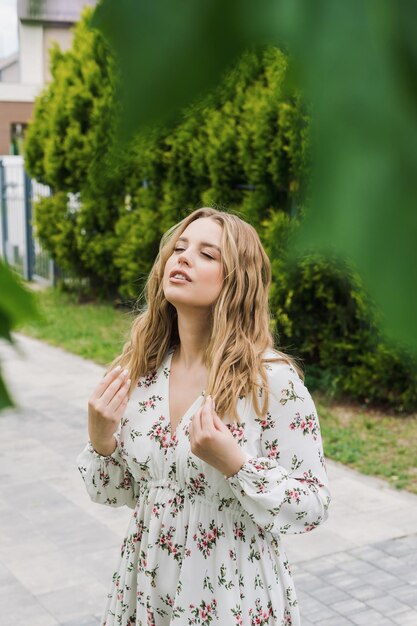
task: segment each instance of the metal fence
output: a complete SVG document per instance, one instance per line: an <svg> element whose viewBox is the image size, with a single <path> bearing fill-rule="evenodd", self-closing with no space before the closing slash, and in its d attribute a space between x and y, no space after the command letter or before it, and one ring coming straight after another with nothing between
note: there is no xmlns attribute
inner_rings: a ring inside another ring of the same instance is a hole
<svg viewBox="0 0 417 626"><path fill-rule="evenodd" d="M54 285L60 273L59 269L48 253L41 246L34 233L33 222L34 216L33 212L36 207L36 202L39 198L51 195L51 189L47 186L39 183L29 177L25 171L23 156L1 156L0 161L0 208L1 218L0 222L1 244L0 253L6 263L14 268L24 279Z"/></svg>

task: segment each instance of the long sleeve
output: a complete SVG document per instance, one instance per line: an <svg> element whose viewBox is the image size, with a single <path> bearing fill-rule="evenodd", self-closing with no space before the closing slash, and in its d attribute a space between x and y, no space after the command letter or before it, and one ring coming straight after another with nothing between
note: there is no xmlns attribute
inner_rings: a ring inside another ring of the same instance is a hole
<svg viewBox="0 0 417 626"><path fill-rule="evenodd" d="M136 505L139 493L138 485L131 475L121 454L120 441L120 433L116 433L117 446L113 453L107 456L101 455L95 451L90 441L87 444L81 453L77 456L77 464L89 495L92 501L114 507L119 507L126 505L133 509Z"/></svg>
<svg viewBox="0 0 417 626"><path fill-rule="evenodd" d="M261 456L255 457L246 452L246 460L238 472L226 479L232 490L253 521L265 530L280 534L290 533L295 534L310 531L326 520L331 497L329 490L318 417L314 403L308 390L293 368L286 364L274 364L269 379L270 398L266 415L259 419L255 413L255 420L260 426Z"/></svg>

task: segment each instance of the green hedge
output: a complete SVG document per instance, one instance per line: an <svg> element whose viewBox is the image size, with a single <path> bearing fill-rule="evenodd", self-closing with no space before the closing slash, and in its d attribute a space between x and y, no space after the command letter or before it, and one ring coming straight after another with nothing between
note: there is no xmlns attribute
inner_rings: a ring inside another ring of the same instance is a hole
<svg viewBox="0 0 417 626"><path fill-rule="evenodd" d="M329 256L325 258L316 253L308 255L294 266L288 262L286 253L301 220L288 218L283 212L273 212L268 220L264 220L262 238L272 262L273 282L270 301L274 324L274 330L282 347L288 352L302 357L306 368L306 381L312 390L318 389L329 398L341 398L361 400L365 404L391 408L398 413L415 411L417 404L417 369L415 360L403 349L390 345L388 339L381 336L377 325L378 314L363 287L359 276L351 266L337 258Z"/></svg>
<svg viewBox="0 0 417 626"><path fill-rule="evenodd" d="M31 175L55 189L53 197L42 200L35 209L35 224L40 240L65 271L87 279L95 296L120 297L129 304L135 302L156 255L162 233L191 210L204 204L233 210L256 227L272 262L273 282L270 299L274 330L281 346L304 360L310 387L372 403L382 403L400 412L417 409L416 364L402 351L389 345L378 333L377 316L354 271L342 263L311 254L292 267L285 257L291 238L303 217L302 206L308 193L309 161L309 113L299 94L292 92L286 80L288 63L284 54L276 48L248 51L212 94L186 111L175 125L136 136L122 152L115 144L117 103L113 95L117 78L110 52L100 35L89 28L91 11L87 9L75 29L73 47L63 54L55 46L51 53L52 80L37 100L25 147L26 164ZM75 194L80 207L67 204L68 192Z"/></svg>

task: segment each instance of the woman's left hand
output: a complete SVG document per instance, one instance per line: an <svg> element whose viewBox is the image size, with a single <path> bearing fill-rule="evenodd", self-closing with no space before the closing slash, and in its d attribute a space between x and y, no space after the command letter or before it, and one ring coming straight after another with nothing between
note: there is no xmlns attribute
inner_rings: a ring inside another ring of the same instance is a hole
<svg viewBox="0 0 417 626"><path fill-rule="evenodd" d="M200 409L194 414L190 423L189 434L192 453L217 469L227 477L229 477L237 472L242 466L246 459L244 454L230 431L215 412L215 406L214 401L209 395Z"/></svg>

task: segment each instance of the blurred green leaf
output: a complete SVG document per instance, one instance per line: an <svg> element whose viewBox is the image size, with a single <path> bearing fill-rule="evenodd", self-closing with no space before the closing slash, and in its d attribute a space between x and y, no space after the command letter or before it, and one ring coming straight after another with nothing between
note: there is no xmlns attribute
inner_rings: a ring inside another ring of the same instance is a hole
<svg viewBox="0 0 417 626"><path fill-rule="evenodd" d="M417 3L407 0L353 0L346 2L325 0L265 0L260 3L244 0L221 3L217 0L169 2L165 0L103 0L97 9L95 22L113 45L119 61L123 127L126 136L147 125L167 122L179 115L181 109L215 86L224 72L246 47L272 43L284 49L291 57L291 79L301 90L312 114L313 184L308 210L293 253L299 257L312 248L323 251L331 250L355 264L367 288L382 312L381 317L387 333L417 353L417 335L414 322L417 309L417 291L416 286L417 190L414 180L417 167Z"/></svg>
<svg viewBox="0 0 417 626"><path fill-rule="evenodd" d="M11 330L16 326L22 322L31 319L43 320L43 316L37 306L33 294L25 288L22 279L14 272L0 259L0 291L1 295L0 304L0 337L6 340L18 348L11 334ZM8 392L0 373L0 411L8 406L16 406Z"/></svg>
<svg viewBox="0 0 417 626"><path fill-rule="evenodd" d="M0 309L1 320L0 336L4 337L13 343L13 340L8 331L22 322L31 319L42 319L42 315L37 306L33 294L24 285L23 279L0 259L0 288L1 292Z"/></svg>
<svg viewBox="0 0 417 626"><path fill-rule="evenodd" d="M240 1L202 0L196 3L189 0L182 0L174 4L168 0L120 0L116 3L104 0L97 7L92 24L99 28L114 48L118 58L121 78L120 94L123 105L123 113L121 129L126 138L139 127L156 123L163 123L174 119L183 107L216 85L226 67L233 64L248 44L247 35L239 19L240 11Z"/></svg>

